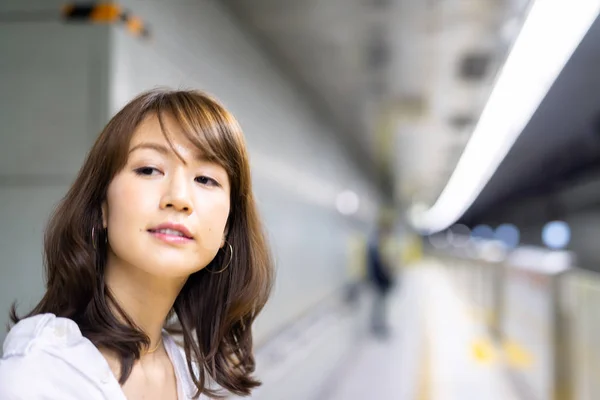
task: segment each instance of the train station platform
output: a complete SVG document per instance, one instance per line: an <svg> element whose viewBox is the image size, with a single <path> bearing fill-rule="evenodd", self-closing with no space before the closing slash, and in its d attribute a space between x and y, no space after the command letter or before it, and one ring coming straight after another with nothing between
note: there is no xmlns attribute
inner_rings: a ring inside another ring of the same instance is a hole
<svg viewBox="0 0 600 400"><path fill-rule="evenodd" d="M344 371L328 393L321 396L323 400L363 400L367 399L390 400L483 400L509 400L517 398L503 371L502 353L495 345L481 322L462 298L451 278L437 261L426 261L404 272L401 282L390 297L389 314L391 329L389 337L385 340L369 337L363 339L352 360L345 365Z"/></svg>

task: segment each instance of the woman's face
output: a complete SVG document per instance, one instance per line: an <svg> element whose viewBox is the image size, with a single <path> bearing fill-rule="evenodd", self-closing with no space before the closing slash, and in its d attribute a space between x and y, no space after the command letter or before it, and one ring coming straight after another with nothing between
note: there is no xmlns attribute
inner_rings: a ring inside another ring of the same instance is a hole
<svg viewBox="0 0 600 400"><path fill-rule="evenodd" d="M200 152L185 136L174 119L165 114L164 119L165 126L176 153L172 150L164 136L156 115L150 115L138 126L131 140L126 166L116 175L108 187L107 198L102 207L104 225L108 232L109 248L109 261L141 269L152 275L170 277L186 277L203 268L210 262L225 243L226 225L230 209L230 184L227 172L219 165L205 160Z"/></svg>

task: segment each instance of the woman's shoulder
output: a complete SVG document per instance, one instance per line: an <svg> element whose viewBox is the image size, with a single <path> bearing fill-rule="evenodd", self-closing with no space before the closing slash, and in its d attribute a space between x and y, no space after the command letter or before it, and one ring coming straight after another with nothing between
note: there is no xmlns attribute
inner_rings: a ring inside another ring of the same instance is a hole
<svg viewBox="0 0 600 400"><path fill-rule="evenodd" d="M89 398L100 398L101 381L110 377L110 371L97 356L102 357L97 351L92 343L83 337L76 323L70 319L57 317L52 314L40 314L20 321L10 330L3 345L3 355L0 359L0 399L32 399L47 398L48 393L70 398L69 393L84 393L83 389L91 393ZM96 380L99 385L93 385Z"/></svg>
<svg viewBox="0 0 600 400"><path fill-rule="evenodd" d="M81 341L83 337L76 323L70 319L57 317L53 314L40 314L21 320L11 328L3 344L3 358L25 355L37 350L55 346L59 347L72 345Z"/></svg>

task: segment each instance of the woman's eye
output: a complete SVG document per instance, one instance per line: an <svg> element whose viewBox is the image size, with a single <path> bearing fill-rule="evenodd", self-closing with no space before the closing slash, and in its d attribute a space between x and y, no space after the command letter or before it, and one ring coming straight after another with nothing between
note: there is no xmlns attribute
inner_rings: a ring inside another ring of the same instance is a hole
<svg viewBox="0 0 600 400"><path fill-rule="evenodd" d="M218 182L215 180L211 178L204 176L199 176L195 178L195 181L203 185L214 186L218 186Z"/></svg>
<svg viewBox="0 0 600 400"><path fill-rule="evenodd" d="M142 167L135 170L136 174L140 175L144 175L148 176L155 175L160 172L159 170L153 167Z"/></svg>

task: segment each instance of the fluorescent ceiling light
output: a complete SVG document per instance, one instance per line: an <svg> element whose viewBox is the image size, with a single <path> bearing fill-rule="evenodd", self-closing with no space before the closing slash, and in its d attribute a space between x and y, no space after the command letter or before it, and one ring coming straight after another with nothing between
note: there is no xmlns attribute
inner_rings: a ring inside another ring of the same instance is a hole
<svg viewBox="0 0 600 400"><path fill-rule="evenodd" d="M529 121L548 91L600 12L600 0L535 0L529 11L527 18L499 75L486 105L467 145L450 179L434 205L424 212L412 213L410 218L415 228L428 234L445 229L458 220L476 199Z"/></svg>

